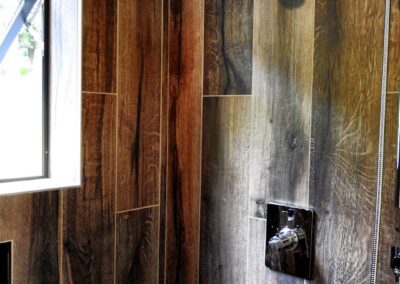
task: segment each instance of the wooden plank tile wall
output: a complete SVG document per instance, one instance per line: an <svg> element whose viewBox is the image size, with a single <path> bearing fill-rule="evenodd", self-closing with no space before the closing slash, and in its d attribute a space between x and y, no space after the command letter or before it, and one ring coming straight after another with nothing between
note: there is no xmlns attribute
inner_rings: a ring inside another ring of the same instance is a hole
<svg viewBox="0 0 400 284"><path fill-rule="evenodd" d="M387 90L389 93L398 92L400 91L400 5L399 1L393 0L391 3L391 13L390 30L389 53L388 78L388 85Z"/></svg>
<svg viewBox="0 0 400 284"><path fill-rule="evenodd" d="M12 240L14 252L14 283L129 283L133 281L148 283L246 282L253 283L300 283L298 279L274 273L264 267L265 226L263 204L272 199L316 208L318 217L317 245L314 283L367 282L369 277L370 249L373 223L382 42L383 4L375 2L337 0L334 5L328 1L292 1L169 0L133 1L85 0L83 129L84 179L81 188L0 198L0 241ZM383 211L378 280L380 284L390 281L387 263L388 246L399 240L399 210L385 205ZM397 48L396 29L398 6L394 5L392 22L389 93L397 93ZM388 97L387 139L392 142L396 126L396 97ZM385 173L384 205L392 201L394 171ZM393 142L386 145L386 168L393 166L395 146ZM228 96L252 94L246 97Z"/></svg>
<svg viewBox="0 0 400 284"><path fill-rule="evenodd" d="M167 155L168 145L167 141L168 137L168 111L167 113L168 105L168 96L169 86L168 82L169 72L169 33L168 35L169 27L169 1L163 1L163 19L162 23L163 27L162 49L162 90L161 113L161 150L160 157L161 155L160 172L160 212L159 249L159 283L164 283L166 278L166 221L167 217L166 212L167 184Z"/></svg>
<svg viewBox="0 0 400 284"><path fill-rule="evenodd" d="M160 125L161 75L161 38L162 0L120 0L119 16L118 77L118 164L118 210L121 211L148 206L157 205L159 201Z"/></svg>
<svg viewBox="0 0 400 284"><path fill-rule="evenodd" d="M83 178L82 186L77 189L68 189L63 192L63 245L64 249L63 256L63 274L64 282L71 283L111 283L113 279L114 267L113 263L114 251L114 224L115 168L116 97L111 95L93 94L84 95L83 102Z"/></svg>
<svg viewBox="0 0 400 284"><path fill-rule="evenodd" d="M378 283L388 283L393 282L393 272L388 264L390 263L390 252L391 246L400 245L400 231L399 227L400 221L400 212L399 205L394 201L398 200L397 185L397 173L396 169L397 147L398 119L398 94L388 94L387 100L386 123L385 147L384 182L382 197L382 213L379 246L379 255L377 273L378 271L377 279Z"/></svg>
<svg viewBox="0 0 400 284"><path fill-rule="evenodd" d="M131 279L149 283L158 283L159 214L160 160L160 146L162 19L163 0L145 1L83 0L83 34L83 180L80 188L4 197L0 197L0 242L9 240L13 241L13 284L38 283L131 283ZM139 187L135 186L138 175L140 175ZM138 242L142 242L142 246L137 247Z"/></svg>
<svg viewBox="0 0 400 284"><path fill-rule="evenodd" d="M194 283L198 282L199 256L200 202L201 142L202 88L203 52L204 0L170 0L168 20L169 29L168 52L168 131L166 205L166 234L165 279L166 283Z"/></svg>
<svg viewBox="0 0 400 284"><path fill-rule="evenodd" d="M207 98L204 102L203 131L201 221L200 264L200 283L246 283L248 224L248 190L249 185L250 151L251 119L251 98L242 96L230 98L219 97Z"/></svg>
<svg viewBox="0 0 400 284"><path fill-rule="evenodd" d="M59 283L59 275L61 242L59 237L60 203L60 192L46 192L44 193L27 194L15 196L4 196L0 198L0 242L8 241L12 241L12 250L14 258L12 275L14 283Z"/></svg>
<svg viewBox="0 0 400 284"><path fill-rule="evenodd" d="M252 147L250 187L250 215L256 217L263 217L257 206L273 200L287 202L305 206L308 202L309 152L311 105L313 32L313 18L314 6L311 0L298 7L289 3L284 5L278 1L269 1L255 0L254 31L254 59L253 94L253 111Z"/></svg>
<svg viewBox="0 0 400 284"><path fill-rule="evenodd" d="M397 166L397 135L399 130L398 119L399 94L400 70L400 3L392 0L391 13L389 51L387 98L385 147L384 184L382 195L382 214L380 232L377 278L378 283L388 283L393 282L393 273L389 265L390 261L390 252L391 246L400 246L400 211L398 202L396 202L399 198L399 192L397 192L397 180L398 178L396 170Z"/></svg>
<svg viewBox="0 0 400 284"><path fill-rule="evenodd" d="M116 257L118 260L116 268L116 283L158 283L158 268L159 250L158 246L159 230L159 210L156 206L150 208L142 209L118 214L117 221L117 250Z"/></svg>
<svg viewBox="0 0 400 284"><path fill-rule="evenodd" d="M234 0L206 0L205 3L204 57L204 68L206 71L204 74L204 95L214 95L251 94L252 72L252 48L253 16L253 0L238 1Z"/></svg>
<svg viewBox="0 0 400 284"><path fill-rule="evenodd" d="M83 44L82 81L82 88L84 92L116 93L116 61L117 35L116 31L117 19L116 6L117 8L117 1L111 0L83 0Z"/></svg>
<svg viewBox="0 0 400 284"><path fill-rule="evenodd" d="M249 224L247 276L247 283L303 283L303 280L274 273L264 267L265 233L264 204L272 200L315 208L318 218L317 223L314 283L364 283L369 281L372 235L374 221L377 150L382 62L383 18L383 3L356 1L317 1L314 8L314 1L268 1L254 0L252 74L252 123L251 148L250 189L238 182L232 187L229 179L223 180L232 173L224 168L235 162L246 167L241 150L249 142L225 129L236 129L243 125L234 120L241 115L246 122L247 109L232 116L230 112L221 110L221 105L227 106L234 103L237 97L215 98L228 94L222 89L224 63L220 55L224 52L221 15L232 9L229 5L246 5L240 2L205 0L205 32L204 95L214 97L204 99L203 138L201 246L200 255L200 281L226 283L220 279L231 277L230 282L241 283L241 270L232 259L225 261L219 250L224 247L225 255L240 254L242 246L237 226L226 227L225 223L234 222L239 224L244 212L240 210L225 210L225 204L231 200L228 188L241 187L238 196L245 196L249 189ZM399 54L398 36L399 8L397 1L393 1L392 13L388 93L394 94L388 99L385 170L380 244L378 267L378 283L387 283L393 280L389 265L389 247L400 242L399 224L400 210L394 207L395 158L396 152L398 76ZM240 23L240 17L248 18L247 9L242 9L234 19ZM235 26L230 32L239 34L248 27ZM233 153L225 151L233 143L241 143ZM232 242L227 241L234 231L239 239Z"/></svg>
<svg viewBox="0 0 400 284"><path fill-rule="evenodd" d="M308 204L308 183L311 104L313 32L313 3L309 1L298 8L296 2L263 1L259 0L238 2L206 0L205 44L212 47L205 46L204 88L210 88L210 78L220 78L214 74L220 60L215 56L218 44L223 46L223 38L216 36L214 30L218 24L220 14L224 14L224 5L237 6L227 8L237 11L236 20L242 25L232 25L230 33L239 34L243 31L251 30L250 41L241 42L243 50L252 49L252 56L242 58L244 67L250 65L250 70L252 85L252 95L245 101L252 106L240 107L237 101L244 102L244 98L235 97L216 98L204 97L202 195L201 246L200 266L201 270L200 281L214 283L304 283L295 278L270 272L264 265L265 237L265 221L253 217L265 217L263 205L268 201L279 200L304 206ZM234 78L239 82L249 81L242 72ZM223 110L221 106L238 105L234 112ZM240 9L241 4L255 8L249 16L247 9ZM238 92L227 93L222 91L211 95L246 94ZM243 244L249 242L248 253L243 254ZM236 198L245 199L246 203L242 205L235 203ZM232 210L224 209L229 202L233 203ZM240 238L244 230L247 235L245 242ZM246 132L245 124L251 127L251 133ZM235 184L228 178L236 175ZM231 145L235 145L233 152L229 152ZM239 263L246 258L248 263ZM244 176L243 181L237 179ZM230 164L236 171L232 170Z"/></svg>
<svg viewBox="0 0 400 284"><path fill-rule="evenodd" d="M382 49L384 4L377 2L353 1L336 1L335 5L328 1L319 1L316 7L312 122L312 140L310 190L310 204L317 210L318 220L316 228L315 282L336 283L350 281L360 283L368 282L370 275L371 249L375 211L375 196L376 184L379 116L382 68Z"/></svg>

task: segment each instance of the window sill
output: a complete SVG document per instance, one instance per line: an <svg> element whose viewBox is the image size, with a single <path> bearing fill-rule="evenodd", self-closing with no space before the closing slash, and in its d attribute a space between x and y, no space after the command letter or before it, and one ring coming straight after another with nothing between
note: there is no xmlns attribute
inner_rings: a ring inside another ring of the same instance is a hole
<svg viewBox="0 0 400 284"><path fill-rule="evenodd" d="M79 187L81 183L80 177L73 180L69 179L70 180L63 180L51 178L47 178L32 180L19 181L0 183L0 196L9 195L19 194L24 193L29 193L41 191L60 189Z"/></svg>

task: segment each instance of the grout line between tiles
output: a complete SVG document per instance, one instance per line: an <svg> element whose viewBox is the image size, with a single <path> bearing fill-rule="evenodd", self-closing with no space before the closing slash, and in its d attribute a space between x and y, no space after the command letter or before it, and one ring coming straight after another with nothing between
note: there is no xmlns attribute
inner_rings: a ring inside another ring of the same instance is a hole
<svg viewBox="0 0 400 284"><path fill-rule="evenodd" d="M200 102L200 143L199 165L199 202L198 207L199 205L198 220L198 247L197 245L198 253L198 257L197 262L198 268L197 283L199 283L200 273L200 263L201 253L200 249L201 241L201 209L202 201L201 203L202 197L202 166L203 146L202 148L203 142L203 126L204 104L204 100L205 96L201 95ZM202 38L201 39L202 52L201 55L201 93L203 95L204 88L203 90L204 74L204 46L205 38L204 40L205 32L204 34L205 16L205 0L203 2L202 12L201 31Z"/></svg>
<svg viewBox="0 0 400 284"><path fill-rule="evenodd" d="M163 114L163 75L163 71L164 39L163 41L164 32L163 28L164 26L163 21L164 23L164 0L161 0L159 4L161 5L160 10L161 15L160 26L160 47L159 45L160 51L160 87L159 106L160 104L159 111L159 155L159 162L158 185L158 200L159 204L158 209L158 227L157 250L158 254L157 261L158 265L157 266L157 280L159 283L160 273L160 259L161 251L160 253L161 221L161 199L162 175L163 169L162 171L163 151L163 126L162 122Z"/></svg>
<svg viewBox="0 0 400 284"><path fill-rule="evenodd" d="M203 94L202 98L212 98L219 97L217 98L233 97L252 97L252 94L240 94L224 95L225 94L217 95L205 95Z"/></svg>
<svg viewBox="0 0 400 284"><path fill-rule="evenodd" d="M252 101L250 101L250 133L249 150L247 159L249 164L248 165L248 170L247 168L248 175L247 196L247 210L246 214L247 224L247 234L246 238L247 242L246 247L246 258L245 283L248 283L248 279L249 277L248 273L249 269L249 262L250 240L250 220L248 217L250 214L250 199L251 171L251 167L252 145L252 141L251 139L253 131L253 118L252 105Z"/></svg>
<svg viewBox="0 0 400 284"><path fill-rule="evenodd" d="M129 209L128 210L116 211L116 215L121 214L137 211L143 210L151 208L160 207L160 204L154 204L156 205L151 205L137 208Z"/></svg>
<svg viewBox="0 0 400 284"><path fill-rule="evenodd" d="M117 96L117 93L103 92L94 92L86 91L82 91L82 94L89 95L106 95ZM118 43L117 44L118 46Z"/></svg>
<svg viewBox="0 0 400 284"><path fill-rule="evenodd" d="M307 204L306 208L310 210L310 194L311 186L310 188L311 182L310 183L311 177L311 161L312 145L311 143L313 138L312 137L312 124L313 110L312 112L313 104L313 92L314 72L314 68L312 68L311 73L311 81L310 92L311 96L310 101L310 107L309 124L310 130L309 128L308 159L308 167L307 196ZM314 53L311 57L311 66L314 66ZM315 42L313 40L312 46L313 50L314 50L315 46ZM315 19L313 19L312 26L315 26ZM315 11L315 4L314 2L314 6L311 10Z"/></svg>
<svg viewBox="0 0 400 284"><path fill-rule="evenodd" d="M248 219L247 242L248 240L246 255L246 278L245 280L246 284L249 283L249 276L248 274L249 268L250 242L250 237L251 231L250 224L251 212L252 208L251 204L252 182L252 174L253 170L252 161L253 151L254 117L254 111L253 113L254 105L254 98L255 100L254 91L254 86L255 86L254 82L255 78L254 61L255 56L254 56L256 44L256 39L257 27L255 23L256 15L254 12L258 2L254 2L253 7L253 26L252 35L253 33L252 44L253 48L252 53L252 63L251 92L251 96L245 96L251 98L250 107L250 134L249 157L249 175L248 186L247 205L248 209L247 214Z"/></svg>
<svg viewBox="0 0 400 284"><path fill-rule="evenodd" d="M63 266L64 240L64 208L63 204L64 198L64 190L60 190L59 203L59 230L60 228L59 237L59 241L58 250L60 254L59 259L59 284L63 283L63 277L64 275Z"/></svg>
<svg viewBox="0 0 400 284"><path fill-rule="evenodd" d="M168 236L167 234L168 218L167 214L168 210L168 192L169 178L168 180L169 172L169 151L168 153L169 145L169 62L170 64L169 57L170 51L169 47L170 37L170 19L169 15L170 7L170 0L163 0L167 2L167 34L166 52L167 60L166 59L167 64L166 69L167 67L166 81L167 87L165 88L167 92L165 95L166 99L166 121L167 119L166 126L166 135L165 144L166 142L165 163L166 168L165 171L165 205L164 212L165 216L164 231L164 276L163 283L166 284L167 274L167 248L168 242L167 244ZM163 8L163 17L164 15L164 6ZM163 52L164 50L164 42L163 44ZM164 36L162 40L164 41Z"/></svg>
<svg viewBox="0 0 400 284"><path fill-rule="evenodd" d="M116 284L117 278L117 268L116 264L117 254L117 216L118 184L118 134L119 120L118 122L119 116L119 96L116 96L115 117L116 121L115 122L115 143L114 147L115 153L115 163L114 168L115 166L114 181L114 215L114 258L113 269L114 273L113 278L114 284ZM116 64L116 84L115 88L117 93L119 92L119 37L120 17L119 13L120 7L120 2L116 1L116 33Z"/></svg>
<svg viewBox="0 0 400 284"><path fill-rule="evenodd" d="M266 222L266 219L265 218L261 218L257 217L249 216L249 218L255 220L262 221Z"/></svg>

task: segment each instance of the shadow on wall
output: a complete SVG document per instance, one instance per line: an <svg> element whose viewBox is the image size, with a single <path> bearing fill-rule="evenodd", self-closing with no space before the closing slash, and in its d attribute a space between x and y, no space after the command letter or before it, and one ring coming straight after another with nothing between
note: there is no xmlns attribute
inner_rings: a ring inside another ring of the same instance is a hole
<svg viewBox="0 0 400 284"><path fill-rule="evenodd" d="M281 4L287 8L293 9L301 7L304 4L305 0L280 0Z"/></svg>

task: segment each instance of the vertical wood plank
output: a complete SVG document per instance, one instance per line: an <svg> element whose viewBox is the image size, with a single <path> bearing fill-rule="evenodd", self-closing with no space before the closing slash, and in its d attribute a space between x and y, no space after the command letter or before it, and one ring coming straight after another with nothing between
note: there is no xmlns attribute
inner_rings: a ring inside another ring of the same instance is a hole
<svg viewBox="0 0 400 284"><path fill-rule="evenodd" d="M313 25L314 6L313 1L271 1L255 0L254 41L253 115L250 209L251 216L264 218L263 205L271 201L278 201L306 206L308 202L309 160L312 73Z"/></svg>
<svg viewBox="0 0 400 284"><path fill-rule="evenodd" d="M158 283L158 262L159 224L159 207L153 207L151 208L141 209L119 214L117 214L117 250L116 283L122 284L125 283Z"/></svg>
<svg viewBox="0 0 400 284"><path fill-rule="evenodd" d="M203 67L203 52L204 4L203 0L198 1L184 0L170 0L169 28L169 66L168 139L167 209L166 232L166 283L198 283L200 211L201 173L201 130Z"/></svg>
<svg viewBox="0 0 400 284"><path fill-rule="evenodd" d="M387 90L390 92L396 92L400 91L400 2L397 0L391 0L391 10L390 33L389 49L388 76L388 83Z"/></svg>
<svg viewBox="0 0 400 284"><path fill-rule="evenodd" d="M251 102L250 97L231 97L227 98L206 98L204 102L203 128L202 169L201 230L200 255L200 283L246 283L246 275L248 224L248 200L250 148L251 118Z"/></svg>
<svg viewBox="0 0 400 284"><path fill-rule="evenodd" d="M162 45L163 49L162 54L162 82L161 127L161 150L160 154L161 162L160 175L161 173L160 182L160 215L159 258L159 283L165 283L166 275L165 276L166 264L165 258L166 258L166 217L167 169L167 151L168 129L168 96L169 86L168 82L169 70L169 59L168 55L169 49L169 44L168 40L169 36L169 0L163 0L163 18L162 22L163 26L163 39Z"/></svg>
<svg viewBox="0 0 400 284"><path fill-rule="evenodd" d="M29 261L30 263L28 273L29 281L25 283L59 283L59 233L59 191L46 191L48 192L32 193L31 210L32 221L30 227L30 234Z"/></svg>
<svg viewBox="0 0 400 284"><path fill-rule="evenodd" d="M111 0L83 0L83 39L82 50L83 54L82 73L82 90L88 92L103 92L112 93L116 92L116 51L117 17L116 5L117 1Z"/></svg>
<svg viewBox="0 0 400 284"><path fill-rule="evenodd" d="M115 176L116 98L115 96L90 94L83 97L83 179L81 188L65 190L63 194L64 224L63 234L64 238L63 269L64 274L63 281L67 283L113 283L114 237L114 210Z"/></svg>
<svg viewBox="0 0 400 284"><path fill-rule="evenodd" d="M393 271L390 267L391 257L391 246L400 246L400 210L396 201L398 198L397 186L396 181L397 175L396 166L397 149L398 117L398 94L389 94L387 98L386 120L385 141L384 180L383 180L384 184L382 194L381 220L377 274L377 283L390 283L394 281Z"/></svg>
<svg viewBox="0 0 400 284"><path fill-rule="evenodd" d="M139 0L135 1L121 0L119 4L119 43L118 86L119 90L118 99L118 174L118 211L126 210L158 204L159 193L160 131L161 62L161 34L162 4L161 0Z"/></svg>
<svg viewBox="0 0 400 284"><path fill-rule="evenodd" d="M350 2L344 0L334 1L323 0L316 3L315 24L315 42L312 119L312 140L310 188L310 204L317 211L314 280L321 283L369 283L370 273L371 249L375 211L376 168L377 160L380 95L382 68L382 52L384 12L383 2L355 0Z"/></svg>
<svg viewBox="0 0 400 284"><path fill-rule="evenodd" d="M248 269L247 278L247 283L251 284L268 283L274 283L267 281L268 269L265 265L266 236L266 219L257 219L250 217L249 220L249 235L248 237L249 241L248 258L247 271Z"/></svg>
<svg viewBox="0 0 400 284"><path fill-rule="evenodd" d="M251 94L252 78L253 8L253 4L254 0L245 0L241 1L231 0L205 0L204 61L204 95L243 94Z"/></svg>
<svg viewBox="0 0 400 284"><path fill-rule="evenodd" d="M253 119L250 198L250 216L265 218L264 206L267 202L274 201L303 206L308 205L309 152L310 132L312 71L313 23L314 4L310 1L303 2L293 1L260 1L256 0L254 9L255 13L254 27L253 106ZM291 276L280 274L264 268L262 278L268 279L268 283L302 283L303 281ZM264 229L262 236L266 238ZM265 255L262 259L264 264Z"/></svg>
<svg viewBox="0 0 400 284"><path fill-rule="evenodd" d="M4 196L0 198L0 242L7 241L13 241L13 268L12 275L14 284L35 283L59 283L58 245L59 241L58 233L60 228L58 223L59 213L59 192L52 192L48 192L10 196Z"/></svg>
<svg viewBox="0 0 400 284"><path fill-rule="evenodd" d="M252 140L250 194L250 216L265 218L265 204L272 201L301 206L308 206L309 164L309 147L311 131L311 112L313 36L313 27L314 5L313 1L271 1L255 0L254 7L254 36L252 108ZM268 283L303 283L303 280L263 268L264 275L258 276ZM266 238L264 230L261 237Z"/></svg>

